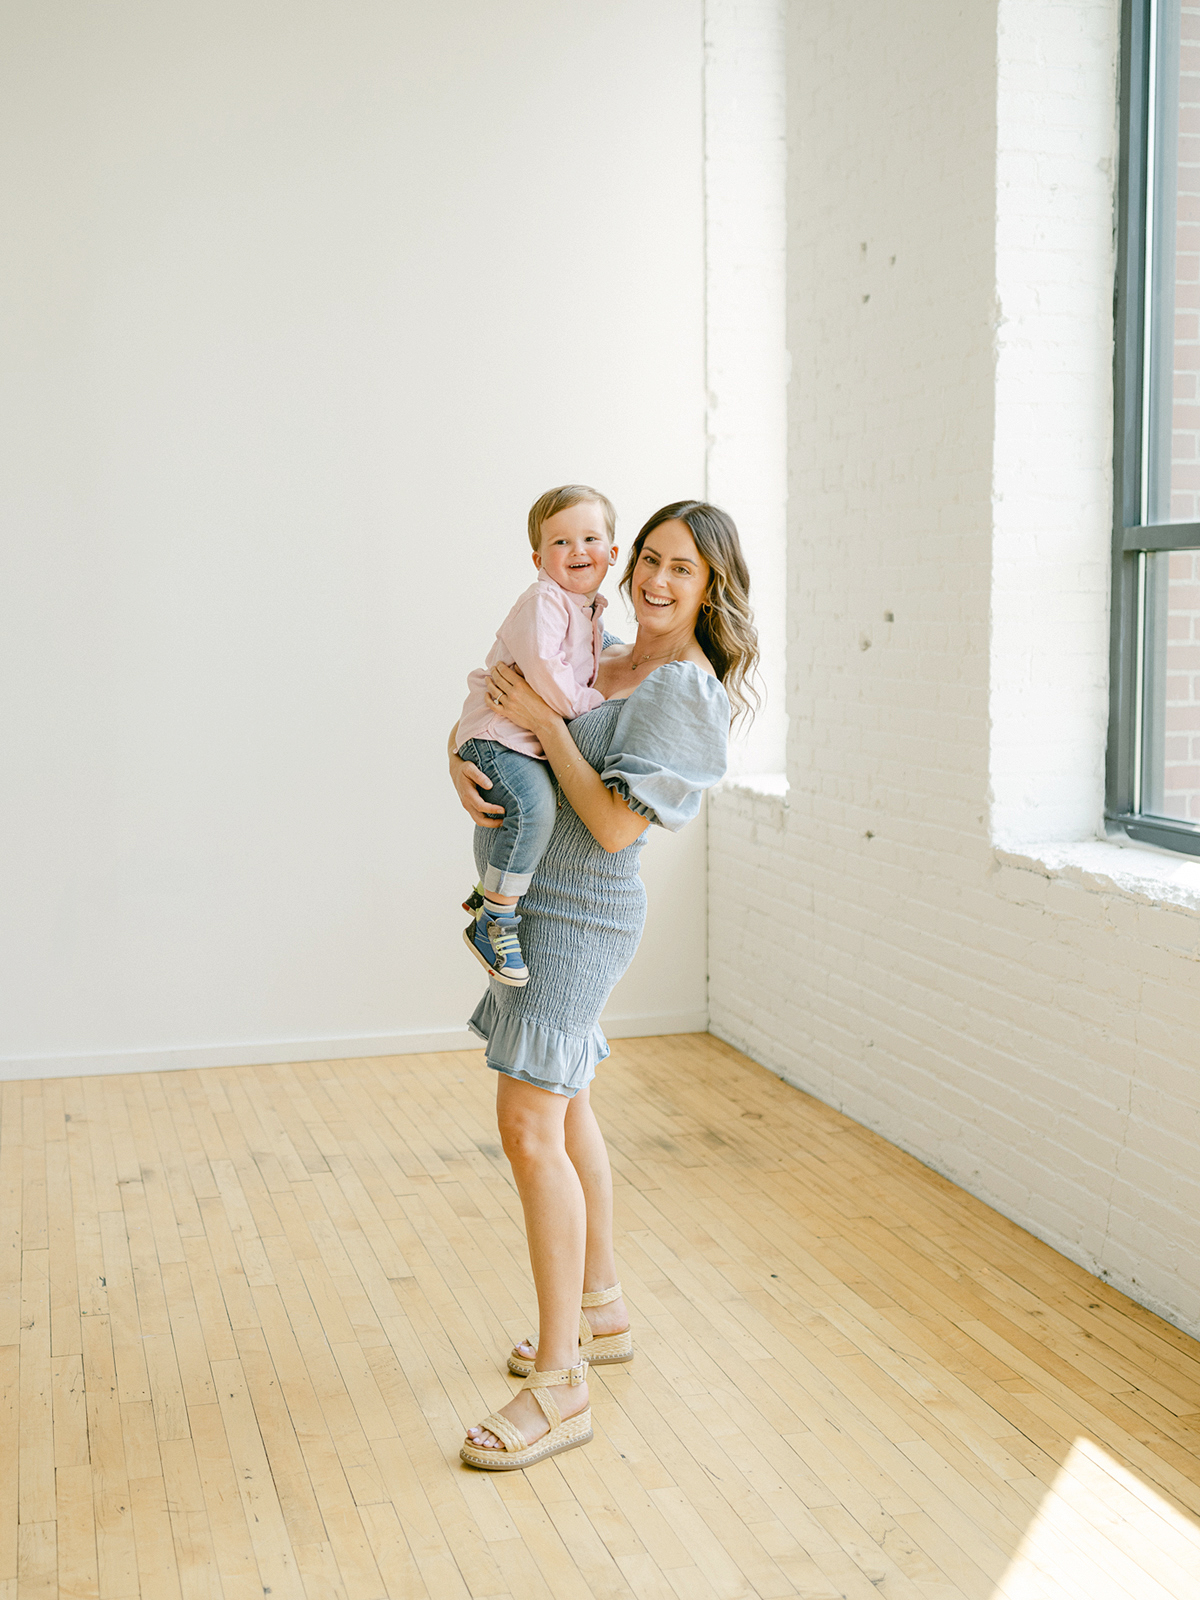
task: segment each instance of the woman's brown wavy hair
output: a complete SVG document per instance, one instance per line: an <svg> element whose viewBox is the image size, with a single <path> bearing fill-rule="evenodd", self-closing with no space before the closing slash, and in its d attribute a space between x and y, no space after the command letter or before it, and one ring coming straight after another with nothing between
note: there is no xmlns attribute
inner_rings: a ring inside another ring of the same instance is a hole
<svg viewBox="0 0 1200 1600"><path fill-rule="evenodd" d="M753 681L759 657L757 634L749 601L749 576L735 523L728 514L709 503L687 500L665 506L647 521L634 540L620 586L632 603L632 578L645 540L654 529L667 521L680 520L689 528L699 553L709 567L708 583L695 628L696 638L729 696L735 723L743 717L752 718L762 701Z"/></svg>

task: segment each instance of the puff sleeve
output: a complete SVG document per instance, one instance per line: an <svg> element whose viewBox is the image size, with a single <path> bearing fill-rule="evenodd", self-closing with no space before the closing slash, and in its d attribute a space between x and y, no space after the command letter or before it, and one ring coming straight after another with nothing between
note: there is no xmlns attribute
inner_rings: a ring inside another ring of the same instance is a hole
<svg viewBox="0 0 1200 1600"><path fill-rule="evenodd" d="M698 814L703 791L721 779L726 771L730 705L720 681L692 663L680 662L661 666L626 700L618 716L610 748L601 771L602 782L626 800L632 810L674 833Z"/></svg>

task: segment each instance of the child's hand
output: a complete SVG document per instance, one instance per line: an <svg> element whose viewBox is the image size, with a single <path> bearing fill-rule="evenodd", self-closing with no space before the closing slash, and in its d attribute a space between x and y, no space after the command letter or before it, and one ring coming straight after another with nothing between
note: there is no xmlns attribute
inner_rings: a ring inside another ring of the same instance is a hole
<svg viewBox="0 0 1200 1600"><path fill-rule="evenodd" d="M493 829L501 826L504 815L504 807L485 800L479 790L492 788L491 780L475 765L452 754L450 758L451 777L463 807L476 825L485 828Z"/></svg>

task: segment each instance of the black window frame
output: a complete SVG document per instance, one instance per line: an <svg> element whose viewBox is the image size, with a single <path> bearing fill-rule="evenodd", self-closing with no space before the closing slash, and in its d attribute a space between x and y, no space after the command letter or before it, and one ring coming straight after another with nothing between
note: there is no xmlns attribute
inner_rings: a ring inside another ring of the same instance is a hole
<svg viewBox="0 0 1200 1600"><path fill-rule="evenodd" d="M1142 680L1147 651L1146 601L1148 556L1155 552L1200 548L1200 523L1143 522L1144 431L1152 399L1147 394L1147 331L1154 314L1156 286L1147 264L1153 176L1148 158L1155 138L1152 75L1161 26L1157 0L1123 0L1122 17L1114 371L1114 470L1110 676L1111 693L1106 792L1106 818L1133 839L1200 856L1200 826L1145 814L1141 808L1141 768L1146 737L1142 725Z"/></svg>

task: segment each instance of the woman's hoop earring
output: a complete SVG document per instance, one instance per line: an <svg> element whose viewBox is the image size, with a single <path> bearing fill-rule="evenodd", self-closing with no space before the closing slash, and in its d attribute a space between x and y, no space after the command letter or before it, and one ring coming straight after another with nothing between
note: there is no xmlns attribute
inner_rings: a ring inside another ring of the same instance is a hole
<svg viewBox="0 0 1200 1600"><path fill-rule="evenodd" d="M711 615L714 609L713 605L709 602L705 601L702 605L701 609L705 615Z"/></svg>

